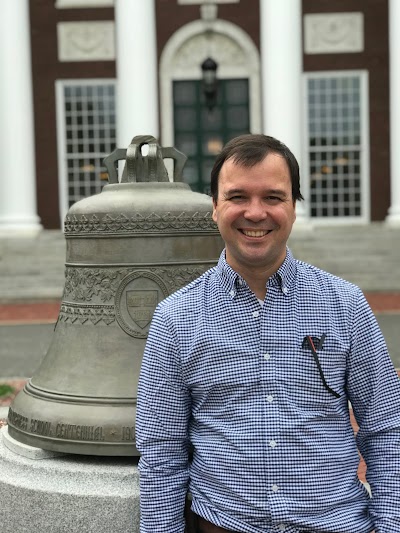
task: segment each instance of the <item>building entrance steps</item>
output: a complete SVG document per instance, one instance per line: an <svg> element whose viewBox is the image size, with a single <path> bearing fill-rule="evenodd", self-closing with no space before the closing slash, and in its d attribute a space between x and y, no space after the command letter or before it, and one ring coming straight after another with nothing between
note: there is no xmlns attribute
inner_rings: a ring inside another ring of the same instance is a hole
<svg viewBox="0 0 400 533"><path fill-rule="evenodd" d="M289 241L289 245L295 257L341 277L356 284L368 292L400 292L400 228L389 227L383 223L374 223L362 226L315 226L311 229L312 222L305 227L295 225ZM35 238L0 238L0 303L53 300L57 301L61 299L64 285L64 271L66 244L63 233L57 230L44 230Z"/></svg>

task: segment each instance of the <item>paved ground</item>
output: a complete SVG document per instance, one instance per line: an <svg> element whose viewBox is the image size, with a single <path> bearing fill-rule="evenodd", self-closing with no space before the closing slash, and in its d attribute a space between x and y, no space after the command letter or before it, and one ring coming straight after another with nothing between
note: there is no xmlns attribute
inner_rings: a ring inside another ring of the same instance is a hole
<svg viewBox="0 0 400 533"><path fill-rule="evenodd" d="M45 303L36 302L28 304L0 305L0 378L19 377L31 377L45 355L52 338L54 327L58 314L59 302ZM396 368L400 368L400 294L380 295L376 293L368 297L373 308L377 309L376 316L386 340L393 361Z"/></svg>

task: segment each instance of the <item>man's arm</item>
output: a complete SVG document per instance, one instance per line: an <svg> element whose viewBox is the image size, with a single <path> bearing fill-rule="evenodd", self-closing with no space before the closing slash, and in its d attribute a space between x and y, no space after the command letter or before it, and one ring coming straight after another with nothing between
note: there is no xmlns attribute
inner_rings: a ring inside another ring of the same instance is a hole
<svg viewBox="0 0 400 533"><path fill-rule="evenodd" d="M189 478L188 457L189 453L188 426L191 409L190 393L185 386L181 375L178 344L173 328L163 316L160 310L155 311L145 351L139 380L136 431L136 439L137 447L141 454L141 458L139 462L140 484L141 533L153 533L157 532L184 533L184 507Z"/></svg>
<svg viewBox="0 0 400 533"><path fill-rule="evenodd" d="M351 352L349 362L348 385L349 396L359 428L357 443L360 451L367 465L367 480L371 486L372 496L369 508L375 527L376 533L398 533L400 529L400 382L389 357L385 343L376 320L365 299L360 292L353 323Z"/></svg>

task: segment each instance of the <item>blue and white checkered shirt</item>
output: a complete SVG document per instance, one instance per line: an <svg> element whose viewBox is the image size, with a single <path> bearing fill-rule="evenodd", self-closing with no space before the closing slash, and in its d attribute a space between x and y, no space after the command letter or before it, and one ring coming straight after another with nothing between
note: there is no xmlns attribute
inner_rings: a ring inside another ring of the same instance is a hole
<svg viewBox="0 0 400 533"><path fill-rule="evenodd" d="M139 385L137 419L137 446L140 452L141 533L182 533L184 529L183 508L188 488L193 496L192 511L219 526L244 533L297 533L302 530L343 533L400 533L400 385L375 318L360 290L356 286L293 258L289 250L284 263L268 281L266 298L262 306L241 277L226 264L224 252L217 266L162 302L155 312L144 356ZM356 475L359 459L357 444L368 466L367 478L372 490L372 500ZM349 400L360 427L356 443L349 417ZM193 461L188 462L190 443L193 447Z"/></svg>

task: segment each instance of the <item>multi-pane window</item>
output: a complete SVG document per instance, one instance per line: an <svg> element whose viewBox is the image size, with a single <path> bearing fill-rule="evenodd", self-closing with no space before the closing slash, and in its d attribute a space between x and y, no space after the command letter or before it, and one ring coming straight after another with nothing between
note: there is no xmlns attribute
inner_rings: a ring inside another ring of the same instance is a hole
<svg viewBox="0 0 400 533"><path fill-rule="evenodd" d="M232 79L230 80L219 80L216 105L211 111L207 108L200 80L174 81L173 89L174 101L174 127L175 147L186 155L188 159L183 172L184 179L194 191L210 193L210 174L216 156L226 142L234 137L243 133L249 133L249 92L247 79Z"/></svg>
<svg viewBox="0 0 400 533"><path fill-rule="evenodd" d="M313 73L307 75L308 121L309 183L310 217L331 218L365 217L367 198L367 171L363 156L366 152L366 117L364 88L362 73Z"/></svg>
<svg viewBox="0 0 400 533"><path fill-rule="evenodd" d="M74 203L83 198L100 192L108 177L102 162L103 158L114 150L116 145L115 88L115 81L105 81L97 82L91 80L87 82L80 80L76 82L62 82L61 101L61 111L58 117L63 116L63 142L59 144L62 156L60 173L64 178L62 211L66 210Z"/></svg>

